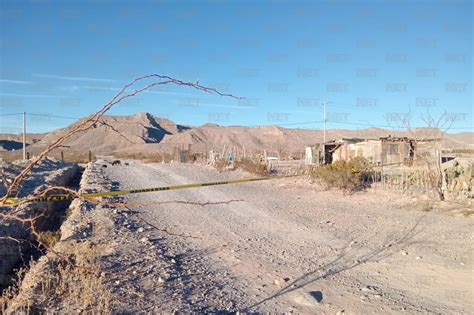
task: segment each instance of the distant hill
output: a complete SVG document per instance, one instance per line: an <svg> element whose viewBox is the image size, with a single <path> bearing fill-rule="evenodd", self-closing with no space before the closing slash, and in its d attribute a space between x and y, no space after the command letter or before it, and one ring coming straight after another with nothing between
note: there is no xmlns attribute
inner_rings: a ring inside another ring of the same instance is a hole
<svg viewBox="0 0 474 315"><path fill-rule="evenodd" d="M15 150L22 149L23 145L23 139L22 135L12 134L0 134L0 152L3 151L10 151ZM33 143L39 142L46 134L27 134L26 137L26 142L27 146L28 146Z"/></svg>
<svg viewBox="0 0 474 315"><path fill-rule="evenodd" d="M241 126L221 126L214 124L207 124L197 127L184 126L167 119L156 117L148 113L138 113L130 116L104 116L95 127L74 136L66 142L64 150L83 152L90 150L96 154L106 154L114 152L136 152L149 153L163 151L171 152L175 147L187 147L190 143L196 151L201 151L213 149L221 149L224 145L228 147L233 146L244 148L249 151L282 151L291 152L302 151L305 146L323 141L323 130L293 129L276 126L245 127ZM327 131L327 140L343 138L376 138L389 135L413 137L412 133L375 128L369 128L360 130L332 129ZM65 134L80 122L80 120L65 128L59 129L46 134L28 135L28 152L35 152L45 148L52 141ZM474 132L464 132L463 133L447 134L443 135L443 148L474 148ZM21 148L21 135L0 135L0 144L5 150L9 150ZM430 129L422 128L414 131L416 135L430 138L437 133Z"/></svg>

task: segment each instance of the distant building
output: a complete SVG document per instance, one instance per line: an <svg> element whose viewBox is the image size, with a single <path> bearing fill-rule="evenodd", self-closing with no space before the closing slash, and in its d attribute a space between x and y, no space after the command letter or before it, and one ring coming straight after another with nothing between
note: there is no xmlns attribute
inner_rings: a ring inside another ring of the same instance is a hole
<svg viewBox="0 0 474 315"><path fill-rule="evenodd" d="M355 157L363 157L373 164L381 165L401 163L411 164L414 159L417 145L416 140L405 137L393 137L389 136L375 139L344 138L324 143L317 144L306 148L306 156L305 160L307 165L331 164L333 162L339 160L349 160Z"/></svg>

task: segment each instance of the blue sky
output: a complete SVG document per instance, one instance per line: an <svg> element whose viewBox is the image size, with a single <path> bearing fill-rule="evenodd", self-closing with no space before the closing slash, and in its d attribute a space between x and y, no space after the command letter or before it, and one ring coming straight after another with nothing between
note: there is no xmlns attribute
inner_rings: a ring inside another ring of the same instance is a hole
<svg viewBox="0 0 474 315"><path fill-rule="evenodd" d="M35 1L1 1L0 132L20 132L21 115L6 115L23 112L66 117L81 117L92 113L111 98L122 85L137 76L153 73L166 74L182 80L193 81L244 97L241 101L201 93L182 87L168 86L150 91L115 107L110 113L123 115L146 111L184 124L197 125L209 122L224 125L278 125L303 128L322 128L323 113L321 103L328 101L328 128L360 129L370 126L399 126L399 118L409 114L413 126L423 126L420 115L429 112L437 118L445 111L455 120L451 132L472 131L472 52L473 8L472 1L170 1L61 1L39 0ZM28 131L43 132L68 125L73 119L30 115L28 119Z"/></svg>

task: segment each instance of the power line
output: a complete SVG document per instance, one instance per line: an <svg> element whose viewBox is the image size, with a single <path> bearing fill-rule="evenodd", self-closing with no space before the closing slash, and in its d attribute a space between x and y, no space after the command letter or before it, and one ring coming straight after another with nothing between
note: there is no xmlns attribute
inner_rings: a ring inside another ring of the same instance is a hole
<svg viewBox="0 0 474 315"><path fill-rule="evenodd" d="M364 123L343 122L341 121L329 121L328 119L328 122L330 122L338 124L357 125L364 126L378 127L383 128L403 128L407 129L403 126L381 125L372 124ZM469 130L470 129L474 129L471 127L452 127L447 129L449 129L449 130L453 129L457 129L461 130L465 129ZM424 128L429 127L431 126L411 126L408 128Z"/></svg>
<svg viewBox="0 0 474 315"><path fill-rule="evenodd" d="M297 125L302 125L311 124L322 123L325 121L310 121L308 122L304 122L288 123L276 124L258 125L254 125L257 126L280 126Z"/></svg>
<svg viewBox="0 0 474 315"><path fill-rule="evenodd" d="M24 113L10 113L8 114L0 114L0 116L10 116L17 115L21 115Z"/></svg>
<svg viewBox="0 0 474 315"><path fill-rule="evenodd" d="M70 119L77 120L82 118L78 117L60 116L47 114L35 113L27 113L27 115L37 116L48 117L55 118Z"/></svg>
<svg viewBox="0 0 474 315"><path fill-rule="evenodd" d="M402 126L384 125L380 124L360 123L345 121L338 121L326 119L326 122L338 124L352 125L361 126L375 127L380 128L405 128ZM267 126L291 126L304 125L324 123L324 119L319 121L308 121L304 122L284 123L279 124L277 123L273 124L269 124L251 125L248 127ZM74 120L81 119L81 117L61 116L48 114L36 113L26 113L26 115L47 117L65 119L69 119ZM448 130L472 130L472 127L466 127L452 127ZM10 116L21 115L24 113L10 113L6 114L0 114L0 116ZM423 128L429 126L419 126L417 127L410 127L413 128Z"/></svg>
<svg viewBox="0 0 474 315"><path fill-rule="evenodd" d="M49 117L54 118L69 119L78 120L76 119L81 119L81 117L62 116L48 114L36 113L26 113L26 115L36 116ZM10 116L19 115L23 115L23 113L9 113L7 114L0 114L0 116Z"/></svg>

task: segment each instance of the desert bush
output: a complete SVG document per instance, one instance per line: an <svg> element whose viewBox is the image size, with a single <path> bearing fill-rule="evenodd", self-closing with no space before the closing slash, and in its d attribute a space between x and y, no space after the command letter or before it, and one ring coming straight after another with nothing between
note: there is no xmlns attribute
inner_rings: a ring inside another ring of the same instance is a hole
<svg viewBox="0 0 474 315"><path fill-rule="evenodd" d="M248 158L244 158L240 160L233 161L229 161L223 158L219 158L214 163L214 167L219 171L240 169L250 173L263 176L268 175L267 167L264 163L252 160Z"/></svg>
<svg viewBox="0 0 474 315"><path fill-rule="evenodd" d="M239 168L245 171L255 174L264 176L268 174L267 167L264 163L258 162L256 162L248 158L244 158L244 159L236 161L235 162L235 168Z"/></svg>
<svg viewBox="0 0 474 315"><path fill-rule="evenodd" d="M136 152L138 153L114 153L113 156L118 159L129 159L140 160L146 163L156 163L169 162L174 159L173 158L172 154L166 153L147 153L147 154L140 152Z"/></svg>
<svg viewBox="0 0 474 315"><path fill-rule="evenodd" d="M424 201L419 204L419 207L421 211L428 212L434 209L434 203L430 201Z"/></svg>
<svg viewBox="0 0 474 315"><path fill-rule="evenodd" d="M337 188L350 193L354 192L364 187L365 178L367 177L370 172L370 164L364 157L357 157L348 161L340 160L330 164L317 167L311 170L310 175L319 179L329 188Z"/></svg>
<svg viewBox="0 0 474 315"><path fill-rule="evenodd" d="M60 231L43 231L45 232L40 232L40 241L48 248L52 248L60 239L61 235Z"/></svg>
<svg viewBox="0 0 474 315"><path fill-rule="evenodd" d="M105 247L86 241L78 243L73 242L66 244L61 244L61 252L71 258L69 262L60 259L52 254L48 263L43 265L44 271L27 280L27 285L21 286L19 282L16 290L20 294L11 294L8 300L1 301L3 309L15 313L35 313L35 310L54 309L62 309L62 313L76 313L93 314L107 314L111 313L112 296L104 274L101 270L100 260ZM30 266L29 270L34 270L36 266Z"/></svg>
<svg viewBox="0 0 474 315"><path fill-rule="evenodd" d="M214 163L214 167L219 171L222 171L231 167L232 166L232 162L227 160L223 158L218 158L220 159L216 159Z"/></svg>

